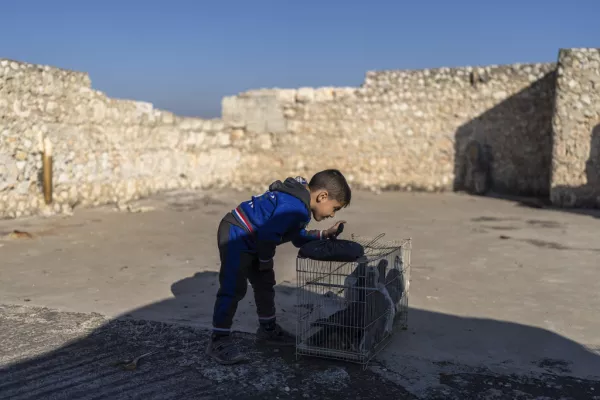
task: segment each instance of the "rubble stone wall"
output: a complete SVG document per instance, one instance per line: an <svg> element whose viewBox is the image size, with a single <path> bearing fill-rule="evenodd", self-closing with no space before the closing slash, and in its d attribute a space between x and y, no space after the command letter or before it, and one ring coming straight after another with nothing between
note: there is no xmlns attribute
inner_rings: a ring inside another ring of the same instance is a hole
<svg viewBox="0 0 600 400"><path fill-rule="evenodd" d="M600 207L600 49L563 49L559 54L557 77L557 87L553 122L554 136L552 166L551 200L554 204L565 207Z"/></svg>
<svg viewBox="0 0 600 400"><path fill-rule="evenodd" d="M431 69L414 71L384 71L367 73L365 82L360 88L302 88L295 90L276 89L251 91L223 99L223 118L225 123L235 128L233 137L247 145L256 139L264 144L257 153L243 159L243 163L264 180L284 174L306 174L330 167L337 167L346 173L354 186L378 190L389 188L412 190L438 191L459 188L465 184L465 146L475 139L488 154L490 186L498 191L525 194L549 194L550 161L552 151L551 126L554 94L555 64L522 65Z"/></svg>
<svg viewBox="0 0 600 400"><path fill-rule="evenodd" d="M16 217L49 212L69 212L74 205L85 206L124 202L162 190L186 187L211 187L228 186L240 160L240 151L232 147L228 130L221 121L178 117L168 112L153 109L152 105L147 103L109 98L101 92L92 89L88 74L0 59L0 217ZM41 182L43 139L49 139L52 145L54 185L53 202L49 207L44 204Z"/></svg>
<svg viewBox="0 0 600 400"><path fill-rule="evenodd" d="M549 196L554 203L563 206L600 206L600 49L566 49L560 51L558 63L368 72L361 87L338 88L258 89L222 99L222 119L183 118L141 102L111 98L92 88L88 74L9 60L0 60L0 218L69 211L76 205L87 206L125 202L167 189L228 187L263 191L271 181L291 175L309 176L324 168L340 168L355 188L439 191L462 189L482 193L489 189L510 194ZM54 203L45 206L42 191L42 154L45 139L53 145Z"/></svg>

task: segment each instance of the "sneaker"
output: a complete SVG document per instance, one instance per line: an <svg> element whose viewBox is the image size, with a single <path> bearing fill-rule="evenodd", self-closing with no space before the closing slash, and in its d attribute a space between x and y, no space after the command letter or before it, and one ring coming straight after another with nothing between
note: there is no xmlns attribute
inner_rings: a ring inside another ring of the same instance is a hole
<svg viewBox="0 0 600 400"><path fill-rule="evenodd" d="M211 338L206 349L206 354L214 359L219 363L225 365L235 364L246 359L237 345L231 337L232 336L223 336L218 338Z"/></svg>
<svg viewBox="0 0 600 400"><path fill-rule="evenodd" d="M296 344L296 340L295 336L290 333L286 331L277 324L276 323L272 329L267 329L262 325L258 328L257 335L257 342L266 344L284 346L293 346Z"/></svg>

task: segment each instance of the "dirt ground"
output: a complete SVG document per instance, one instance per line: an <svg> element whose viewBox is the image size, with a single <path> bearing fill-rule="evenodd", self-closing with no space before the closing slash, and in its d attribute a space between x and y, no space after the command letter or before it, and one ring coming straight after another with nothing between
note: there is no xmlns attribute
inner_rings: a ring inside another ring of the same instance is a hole
<svg viewBox="0 0 600 400"><path fill-rule="evenodd" d="M94 209L76 209L73 216L0 221L0 331L0 398L181 398L219 398L232 395L242 398L261 398L266 395L284 398L355 398L373 396L374 387L382 398L600 398L600 389L600 249L600 214L524 207L515 201L450 194L384 193L356 193L352 205L337 216L348 221L345 233L367 235L386 234L386 238L413 240L408 331L399 332L367 371L344 364L303 358L297 362L292 354L258 350L252 366L220 367L205 358L202 353L217 288L218 256L216 246L216 228L222 215L250 194L231 192L172 192L136 203L131 211L116 211L112 206ZM284 244L276 255L278 318L289 329L295 328L295 247ZM161 347L163 355L154 355L130 378L103 368L101 362L142 351L144 347ZM254 333L257 324L250 290L238 311L234 327L241 332ZM15 230L30 232L32 237L14 238L9 234ZM239 337L253 351L247 334ZM86 359L91 365L81 372Z"/></svg>

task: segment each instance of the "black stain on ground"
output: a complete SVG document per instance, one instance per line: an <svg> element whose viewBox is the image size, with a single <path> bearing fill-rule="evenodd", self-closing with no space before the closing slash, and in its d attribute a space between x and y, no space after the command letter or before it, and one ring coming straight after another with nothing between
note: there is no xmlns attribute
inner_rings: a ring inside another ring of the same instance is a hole
<svg viewBox="0 0 600 400"><path fill-rule="evenodd" d="M514 221L518 219L514 218L504 218L489 216L482 216L480 217L472 218L471 221L476 222L493 222L510 221Z"/></svg>
<svg viewBox="0 0 600 400"><path fill-rule="evenodd" d="M533 219L531 220L527 220L526 223L533 226L543 228L554 229L558 229L564 227L564 225L555 221L541 220L537 220Z"/></svg>
<svg viewBox="0 0 600 400"><path fill-rule="evenodd" d="M228 204L224 202L211 196L204 196L201 198L182 201L176 201L168 203L168 208L177 212L185 212L194 211L205 208L211 206L224 206Z"/></svg>
<svg viewBox="0 0 600 400"><path fill-rule="evenodd" d="M516 230L520 229L520 228L512 226L485 226L485 228L493 230Z"/></svg>
<svg viewBox="0 0 600 400"><path fill-rule="evenodd" d="M539 248L556 250L565 251L585 251L600 252L600 248L586 248L569 246L556 242L546 241L537 239L525 238L515 238L508 236L504 235L500 235L499 238L505 240L510 239L523 242L535 246Z"/></svg>

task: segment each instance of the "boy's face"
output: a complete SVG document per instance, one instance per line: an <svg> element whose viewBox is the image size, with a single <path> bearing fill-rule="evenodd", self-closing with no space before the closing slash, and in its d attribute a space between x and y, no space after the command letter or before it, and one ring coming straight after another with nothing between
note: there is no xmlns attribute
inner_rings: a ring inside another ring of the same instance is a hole
<svg viewBox="0 0 600 400"><path fill-rule="evenodd" d="M340 210L343 206L340 202L329 197L327 191L319 191L311 195L311 210L313 217L316 221L321 221L328 218L333 218L336 212Z"/></svg>

